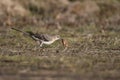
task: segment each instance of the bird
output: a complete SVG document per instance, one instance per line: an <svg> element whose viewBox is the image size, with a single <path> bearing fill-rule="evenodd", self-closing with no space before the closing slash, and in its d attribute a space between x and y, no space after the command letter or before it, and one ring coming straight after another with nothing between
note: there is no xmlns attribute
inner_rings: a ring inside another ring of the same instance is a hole
<svg viewBox="0 0 120 80"><path fill-rule="evenodd" d="M25 32L21 30L14 28L10 28L12 29L23 33L24 34L28 35L30 37L38 43L41 48L45 43L45 45L49 45L53 43L58 40L60 40L60 38L63 42L63 39L61 39L61 38L60 35L56 35L44 34L40 33L42 34L38 33L34 33L31 31L25 31ZM63 44L64 46L64 43Z"/></svg>

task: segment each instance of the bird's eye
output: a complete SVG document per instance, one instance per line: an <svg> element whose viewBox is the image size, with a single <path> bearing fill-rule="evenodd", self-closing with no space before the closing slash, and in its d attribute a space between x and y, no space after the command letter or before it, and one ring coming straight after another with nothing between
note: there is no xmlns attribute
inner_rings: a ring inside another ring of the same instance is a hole
<svg viewBox="0 0 120 80"><path fill-rule="evenodd" d="M57 36L57 38L60 38L60 36Z"/></svg>

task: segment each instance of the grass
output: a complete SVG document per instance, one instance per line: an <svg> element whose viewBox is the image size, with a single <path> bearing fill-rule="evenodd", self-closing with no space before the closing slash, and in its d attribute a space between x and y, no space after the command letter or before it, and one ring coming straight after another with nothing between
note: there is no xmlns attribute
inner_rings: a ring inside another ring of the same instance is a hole
<svg viewBox="0 0 120 80"><path fill-rule="evenodd" d="M85 27L81 29L76 27L76 29L74 30L66 27L66 28L65 32L64 29L61 34L69 43L69 47L66 51L62 51L63 47L57 42L50 46L45 46L44 45L45 49L44 51L36 50L32 49L36 46L36 43L30 38L22 34L12 30L7 30L6 34L3 37L2 34L0 40L2 41L0 44L1 45L0 50L1 51L0 56L0 74L1 74L3 78L7 78L12 77L11 80L14 78L18 80L19 80L23 78L32 80L33 79L44 79L48 80L51 79L60 80L64 80L68 79L72 80L76 79L77 80L81 79L84 80L90 80L88 79L94 80L98 79L99 80L113 80L113 79L117 80L120 78L119 74L120 70L120 45L120 39L119 41L120 36L117 34L120 32L109 31L105 31L105 33L101 33L97 31L97 28L93 26L90 26L85 28ZM32 27L29 29L27 27L22 30L27 30L32 30ZM35 31L35 33L38 29L36 26ZM77 34L75 34L75 30L77 31ZM44 32L46 32L45 30L44 28ZM56 33L52 32L53 33L55 34Z"/></svg>

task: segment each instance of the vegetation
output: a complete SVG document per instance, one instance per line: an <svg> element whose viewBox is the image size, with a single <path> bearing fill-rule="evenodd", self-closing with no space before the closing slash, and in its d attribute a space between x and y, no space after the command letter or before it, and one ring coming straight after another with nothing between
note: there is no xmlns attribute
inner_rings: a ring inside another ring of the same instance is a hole
<svg viewBox="0 0 120 80"><path fill-rule="evenodd" d="M28 80L38 80L42 79L49 80L103 80L119 80L120 78L120 34L120 23L119 25L120 17L119 0L108 0L104 1L94 0L89 1L85 0L57 0L59 1L51 0L52 1L46 0L31 0L27 1L23 0L19 1L20 0L15 0L15 4L19 4L24 10L24 14L14 13L11 10L8 14L6 11L7 9L1 11L5 14L1 14L0 25L0 79L8 80L19 80L23 79ZM60 41L58 41L48 46L44 44L43 49L39 48L36 49L37 43L27 36L21 33L12 30L11 27L15 27L21 30L26 31L40 32L44 33L53 34L58 34L68 42L68 46L65 51ZM10 2L13 4L14 6L14 2ZM91 10L89 7L91 5ZM88 6L88 8L84 7ZM3 0L6 1L8 0Z"/></svg>

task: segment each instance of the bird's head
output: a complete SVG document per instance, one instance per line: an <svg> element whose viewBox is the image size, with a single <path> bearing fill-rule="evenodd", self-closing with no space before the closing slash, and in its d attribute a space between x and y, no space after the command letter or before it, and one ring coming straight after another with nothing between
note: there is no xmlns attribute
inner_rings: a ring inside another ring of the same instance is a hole
<svg viewBox="0 0 120 80"><path fill-rule="evenodd" d="M55 41L56 40L59 40L60 39L60 35L58 35L54 36Z"/></svg>

